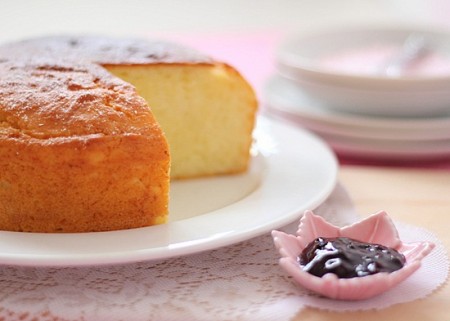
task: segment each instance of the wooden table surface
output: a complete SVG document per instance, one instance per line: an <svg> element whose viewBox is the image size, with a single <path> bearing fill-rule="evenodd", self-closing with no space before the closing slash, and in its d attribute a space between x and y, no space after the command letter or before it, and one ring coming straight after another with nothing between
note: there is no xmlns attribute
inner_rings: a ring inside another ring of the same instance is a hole
<svg viewBox="0 0 450 321"><path fill-rule="evenodd" d="M450 170L440 169L425 169L370 167L344 165L340 168L339 180L346 188L352 198L359 213L365 216L381 210L386 210L393 219L419 226L424 227L435 233L443 243L447 250L450 249ZM378 311L332 313L310 308L302 310L294 320L311 321L346 321L351 320L378 321L382 320L409 321L443 321L450 320L450 286L449 281L430 296L422 300L396 305L392 307Z"/></svg>

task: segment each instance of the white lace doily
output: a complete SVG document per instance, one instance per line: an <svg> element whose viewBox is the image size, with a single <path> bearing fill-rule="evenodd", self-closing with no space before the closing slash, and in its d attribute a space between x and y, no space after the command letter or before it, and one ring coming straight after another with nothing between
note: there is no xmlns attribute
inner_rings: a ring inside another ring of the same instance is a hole
<svg viewBox="0 0 450 321"><path fill-rule="evenodd" d="M448 262L444 248L440 243L416 275L392 291L398 291L357 303L349 303L323 299L313 295L295 285L278 266L278 254L274 247L271 236L267 234L235 245L190 256L157 261L111 266L59 268L1 267L0 282L0 320L20 320L24 321L65 320L101 321L132 320L186 321L195 320L288 320L306 305L338 310L381 307L418 298L418 291L423 296L428 295L447 278ZM345 191L339 185L330 198L315 211L337 225L344 225L354 221L358 218ZM402 224L399 229L402 237L437 241L431 232ZM296 230L298 221L284 228L288 233ZM414 293L413 297L403 293ZM432 279L427 275L434 272ZM441 274L436 276L437 269Z"/></svg>

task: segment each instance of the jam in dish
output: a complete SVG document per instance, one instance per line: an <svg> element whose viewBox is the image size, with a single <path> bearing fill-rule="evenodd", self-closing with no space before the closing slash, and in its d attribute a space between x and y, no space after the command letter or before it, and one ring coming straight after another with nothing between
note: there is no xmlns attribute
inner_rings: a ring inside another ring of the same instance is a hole
<svg viewBox="0 0 450 321"><path fill-rule="evenodd" d="M340 278L346 278L361 277L381 272L392 272L402 268L405 263L405 257L394 249L381 245L362 242L345 237L331 238L318 237L307 246L302 252L298 259L300 264L304 270L316 276L320 277L328 273L334 273Z"/></svg>

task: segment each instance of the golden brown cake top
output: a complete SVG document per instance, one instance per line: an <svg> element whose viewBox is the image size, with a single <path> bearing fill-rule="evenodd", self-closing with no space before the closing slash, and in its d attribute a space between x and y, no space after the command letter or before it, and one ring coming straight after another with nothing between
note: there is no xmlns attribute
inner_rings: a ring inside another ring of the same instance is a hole
<svg viewBox="0 0 450 321"><path fill-rule="evenodd" d="M68 60L80 61L80 59L85 59L91 62L107 65L110 64L142 64L165 63L211 63L212 61L209 57L195 50L173 43L162 41L152 41L140 39L126 38L117 38L101 36L50 36L30 39L11 43L4 44L0 46L0 58L10 58L14 59L31 56L36 57L63 57Z"/></svg>
<svg viewBox="0 0 450 321"><path fill-rule="evenodd" d="M107 135L126 134L130 133L151 135L158 132L153 116L145 101L136 94L134 87L109 74L102 67L92 64L77 64L61 62L34 59L30 61L16 61L0 60L0 137L20 138L27 137L42 139L61 137L84 136L96 134Z"/></svg>

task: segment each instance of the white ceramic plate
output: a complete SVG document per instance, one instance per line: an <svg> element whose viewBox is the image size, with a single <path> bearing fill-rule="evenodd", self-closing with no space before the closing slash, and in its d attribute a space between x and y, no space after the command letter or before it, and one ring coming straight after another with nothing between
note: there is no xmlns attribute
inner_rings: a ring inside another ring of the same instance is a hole
<svg viewBox="0 0 450 321"><path fill-rule="evenodd" d="M228 245L254 237L289 223L297 219L304 210L314 208L327 198L336 184L338 166L334 154L321 140L309 133L287 125L261 118L255 131L256 147L250 170L246 174L224 177L173 182L171 194L170 222L163 225L135 229L106 232L62 234L25 233L0 231L0 263L33 266L61 266L123 263L167 258L195 253Z"/></svg>
<svg viewBox="0 0 450 321"><path fill-rule="evenodd" d="M420 30L412 28L404 29L373 29L348 28L340 30L332 30L294 36L280 47L277 57L278 71L288 78L294 79L310 96L327 103L330 109L376 116L414 117L438 116L449 112L450 102L450 94L447 89L450 84L450 69L448 68L450 59L450 34L442 31ZM399 74L392 76L383 72L390 61L394 61L407 50L403 48L423 45L423 55Z"/></svg>
<svg viewBox="0 0 450 321"><path fill-rule="evenodd" d="M396 141L384 141L369 139L343 139L339 137L331 135L321 134L322 138L328 142L337 153L350 156L356 156L368 160L377 160L416 161L438 160L450 157L450 140L438 141L416 141L408 141L404 142Z"/></svg>
<svg viewBox="0 0 450 321"><path fill-rule="evenodd" d="M264 91L264 101L271 110L279 112L292 117L295 120L299 122L307 128L314 131L338 135L343 137L356 138L377 139L403 141L433 141L450 139L450 115L438 117L420 118L400 118L374 117L359 115L348 113L341 113L327 108L320 102L310 98L294 82L279 76L275 76L268 81Z"/></svg>

